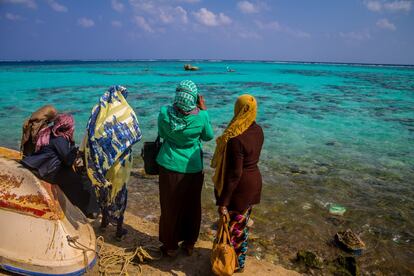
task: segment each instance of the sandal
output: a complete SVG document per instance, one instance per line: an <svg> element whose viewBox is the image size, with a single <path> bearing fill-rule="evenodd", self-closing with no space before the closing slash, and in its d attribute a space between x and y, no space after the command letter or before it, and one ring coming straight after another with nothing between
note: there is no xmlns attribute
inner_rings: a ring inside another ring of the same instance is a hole
<svg viewBox="0 0 414 276"><path fill-rule="evenodd" d="M161 251L163 255L164 256L172 258L176 257L178 252L176 251L178 250L167 249L163 244L160 248Z"/></svg>
<svg viewBox="0 0 414 276"><path fill-rule="evenodd" d="M181 243L180 247L184 250L187 255L188 256L192 256L194 249L194 244L186 243L185 241Z"/></svg>
<svg viewBox="0 0 414 276"><path fill-rule="evenodd" d="M122 241L123 237L128 233L127 229L123 228L121 229L123 230L117 230L116 232L115 239L118 241Z"/></svg>
<svg viewBox="0 0 414 276"><path fill-rule="evenodd" d="M243 266L242 268L238 268L233 272L238 273L243 273L245 269Z"/></svg>

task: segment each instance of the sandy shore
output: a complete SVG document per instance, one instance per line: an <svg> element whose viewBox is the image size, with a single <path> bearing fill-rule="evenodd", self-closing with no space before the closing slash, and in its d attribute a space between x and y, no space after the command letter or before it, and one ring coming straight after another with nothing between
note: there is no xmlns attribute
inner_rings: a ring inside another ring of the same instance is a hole
<svg viewBox="0 0 414 276"><path fill-rule="evenodd" d="M141 266L143 275L212 275L210 261L212 242L208 241L199 240L192 256L187 256L182 252L174 259L164 258L147 262ZM140 246L149 246L155 248L159 247L158 234L158 224L152 221L147 220L127 212L125 218L125 226L128 231L128 235L120 243L113 238L115 226L109 226L103 234L99 229L99 220L92 223L95 230L96 234L104 237L106 245L112 248L134 248ZM235 275L284 275L288 276L292 275L300 275L298 272L286 269L279 265L275 265L269 262L248 256L246 266L245 272ZM140 272L138 266L130 265L129 269L130 275L135 275ZM98 275L98 267L97 265L86 275ZM157 251L149 252L156 257L160 255Z"/></svg>

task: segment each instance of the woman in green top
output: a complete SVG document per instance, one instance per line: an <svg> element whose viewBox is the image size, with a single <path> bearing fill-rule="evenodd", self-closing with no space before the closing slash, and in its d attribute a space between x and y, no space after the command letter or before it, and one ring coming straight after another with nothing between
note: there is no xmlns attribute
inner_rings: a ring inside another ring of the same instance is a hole
<svg viewBox="0 0 414 276"><path fill-rule="evenodd" d="M158 119L158 130L160 137L164 139L163 143L157 158L157 162L160 166L159 182L161 213L159 228L159 238L162 243L161 249L165 255L172 257L176 255L178 243L182 241L181 247L190 255L198 238L201 220L201 191L204 178L203 169L203 156L201 140L206 141L213 139L214 135L203 97L198 94L198 88L192 81L186 80L179 83L176 89L176 93L173 105L161 107Z"/></svg>

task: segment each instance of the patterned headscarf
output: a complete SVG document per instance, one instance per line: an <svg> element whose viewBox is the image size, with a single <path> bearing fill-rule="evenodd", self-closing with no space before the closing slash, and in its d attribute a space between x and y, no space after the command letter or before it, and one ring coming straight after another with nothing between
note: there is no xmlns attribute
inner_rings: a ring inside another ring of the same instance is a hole
<svg viewBox="0 0 414 276"><path fill-rule="evenodd" d="M176 89L176 93L173 106L169 106L168 112L170 119L170 126L173 131L185 129L186 124L185 118L183 117L192 113L197 113L193 111L198 111L197 105L198 95L198 90L196 85L193 81L189 80L184 80L179 83Z"/></svg>
<svg viewBox="0 0 414 276"><path fill-rule="evenodd" d="M251 124L255 121L257 113L257 104L256 99L252 96L248 94L244 94L237 99L234 109L234 116L232 120L224 131L222 135L216 139L216 148L213 157L211 161L211 167L216 169L213 177L213 181L216 189L219 195L221 194L224 182L224 176L226 168L226 158L227 142L232 138L237 136L241 134L249 128Z"/></svg>
<svg viewBox="0 0 414 276"><path fill-rule="evenodd" d="M41 147L49 144L50 140L50 135L52 132L54 136L57 137L61 136L74 144L74 120L72 115L66 114L60 114L55 118L53 126L47 127L39 131L37 138L35 152L39 151Z"/></svg>

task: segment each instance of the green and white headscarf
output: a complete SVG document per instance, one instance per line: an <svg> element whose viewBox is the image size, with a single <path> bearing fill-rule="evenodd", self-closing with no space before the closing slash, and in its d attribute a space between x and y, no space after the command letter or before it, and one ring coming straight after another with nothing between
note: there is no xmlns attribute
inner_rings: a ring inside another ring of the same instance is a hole
<svg viewBox="0 0 414 276"><path fill-rule="evenodd" d="M174 100L174 105L169 107L168 112L170 119L170 124L171 130L175 131L184 129L186 127L186 123L185 118L186 114L183 114L174 108L174 106L178 108L184 112L190 114L190 112L197 108L198 90L196 85L193 81L189 80L184 80L179 83L176 89L176 92Z"/></svg>

